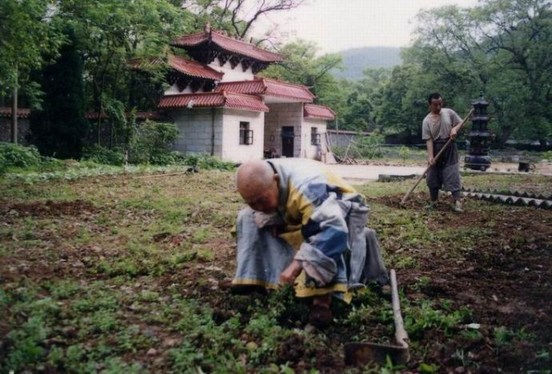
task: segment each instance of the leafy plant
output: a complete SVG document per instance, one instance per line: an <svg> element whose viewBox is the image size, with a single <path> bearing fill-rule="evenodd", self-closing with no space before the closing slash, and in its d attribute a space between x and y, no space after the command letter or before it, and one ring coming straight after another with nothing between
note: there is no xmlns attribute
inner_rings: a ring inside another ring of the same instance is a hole
<svg viewBox="0 0 552 374"><path fill-rule="evenodd" d="M410 306L405 314L405 328L413 338L422 336L425 330L426 330L435 328L444 331L446 335L451 329L455 328L469 317L470 311L464 308L450 313L434 308L431 302L423 300L418 307Z"/></svg>
<svg viewBox="0 0 552 374"><path fill-rule="evenodd" d="M40 155L37 148L33 146L26 147L18 144L0 142L0 172L5 171L9 168L30 168L39 166L41 162Z"/></svg>
<svg viewBox="0 0 552 374"><path fill-rule="evenodd" d="M139 164L143 163L147 164L164 165L173 164L182 160L181 154L171 151L170 146L177 138L178 134L178 130L175 124L171 123L164 123L148 121L138 125L136 136L130 145L129 158L130 163Z"/></svg>
<svg viewBox="0 0 552 374"><path fill-rule="evenodd" d="M220 160L219 158L205 154L191 154L184 157L183 163L192 167L197 167L200 169L210 170L214 169L221 170L231 170L235 169L236 165L235 163Z"/></svg>
<svg viewBox="0 0 552 374"><path fill-rule="evenodd" d="M100 164L122 166L124 162L124 155L123 151L116 148L112 149L106 148L95 144L91 146L85 147L83 151L83 155L82 159L94 162Z"/></svg>

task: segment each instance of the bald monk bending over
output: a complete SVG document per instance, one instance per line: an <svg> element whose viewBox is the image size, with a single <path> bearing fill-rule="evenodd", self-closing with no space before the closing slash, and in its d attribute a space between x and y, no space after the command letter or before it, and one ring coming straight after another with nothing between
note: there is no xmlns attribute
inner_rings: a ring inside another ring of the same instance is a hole
<svg viewBox="0 0 552 374"><path fill-rule="evenodd" d="M287 158L245 162L237 171L237 190L249 207L239 213L237 221L237 270L231 286L242 289L248 286L274 289L283 284L294 284L296 297L312 297L312 305L308 321L320 327L328 324L332 318L330 306L332 295L350 302L351 290L362 286L370 279L384 285L388 282L388 275L382 261L375 232L366 227L369 210L362 195L342 179L326 169L324 164L312 160Z"/></svg>

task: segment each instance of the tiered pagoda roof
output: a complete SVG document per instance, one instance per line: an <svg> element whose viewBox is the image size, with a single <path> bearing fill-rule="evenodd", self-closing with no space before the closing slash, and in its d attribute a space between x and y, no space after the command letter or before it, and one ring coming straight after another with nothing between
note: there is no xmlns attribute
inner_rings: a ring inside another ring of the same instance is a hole
<svg viewBox="0 0 552 374"><path fill-rule="evenodd" d="M218 31L212 30L208 27L203 31L198 33L182 36L175 39L171 44L172 46L185 49L190 56L201 63L208 64L218 59L221 65L229 61L233 68L241 63L244 71L251 67L253 72L256 73L266 68L269 64L282 61L283 57L279 54L262 49L250 43L232 38Z"/></svg>
<svg viewBox="0 0 552 374"><path fill-rule="evenodd" d="M168 60L169 66L179 72L190 76L199 78L208 79L216 81L221 81L224 74L215 70L210 67L195 61L186 59L179 56L169 55Z"/></svg>

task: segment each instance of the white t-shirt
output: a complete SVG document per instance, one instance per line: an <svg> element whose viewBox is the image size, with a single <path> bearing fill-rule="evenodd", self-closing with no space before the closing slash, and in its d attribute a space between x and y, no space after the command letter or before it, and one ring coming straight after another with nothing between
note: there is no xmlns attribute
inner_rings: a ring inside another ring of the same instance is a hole
<svg viewBox="0 0 552 374"><path fill-rule="evenodd" d="M435 140L440 139L448 139L450 136L451 129L462 121L461 117L453 110L448 108L442 108L439 117L437 118L430 113L424 118L422 125L422 139L425 140L431 139Z"/></svg>

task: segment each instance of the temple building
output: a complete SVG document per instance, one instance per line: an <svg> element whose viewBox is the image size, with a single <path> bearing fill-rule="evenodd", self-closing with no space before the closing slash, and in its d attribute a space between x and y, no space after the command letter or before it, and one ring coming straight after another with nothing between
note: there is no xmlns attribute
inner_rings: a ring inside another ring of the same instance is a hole
<svg viewBox="0 0 552 374"><path fill-rule="evenodd" d="M326 147L326 134L327 121L335 120L335 114L329 107L313 104L314 96L306 86L261 77L256 75L271 64L281 62L282 56L228 36L207 26L204 31L179 37L170 44L174 47L184 49L193 60L174 55L168 57L170 72L168 76L170 87L165 91L158 107L176 123L180 133L175 149L185 154L196 153L206 153L228 161L240 162L268 157L292 157L319 158Z"/></svg>

